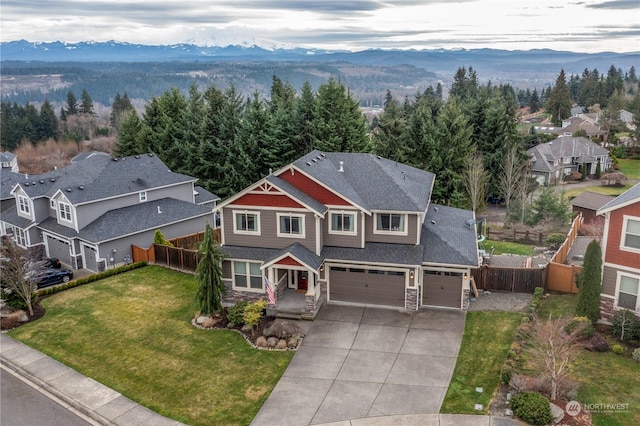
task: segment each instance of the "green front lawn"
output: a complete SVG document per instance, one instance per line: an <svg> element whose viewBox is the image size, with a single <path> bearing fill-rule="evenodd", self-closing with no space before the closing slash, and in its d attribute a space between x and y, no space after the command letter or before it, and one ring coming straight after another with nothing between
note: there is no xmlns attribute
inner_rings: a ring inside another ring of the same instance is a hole
<svg viewBox="0 0 640 426"><path fill-rule="evenodd" d="M573 317L574 315L577 302L577 294L569 294L555 293L543 298L537 311L539 318L544 320L548 319L550 315L554 318L558 318L562 316L569 317Z"/></svg>
<svg viewBox="0 0 640 426"><path fill-rule="evenodd" d="M628 179L633 180L640 180L640 160L626 159L618 159L619 171L623 173Z"/></svg>
<svg viewBox="0 0 640 426"><path fill-rule="evenodd" d="M494 395L497 391L500 381L500 373L510 346L514 338L515 330L520 322L522 314L518 313L489 311L467 312L463 339L453 375L441 409L442 413L486 414ZM475 404L483 404L484 410L479 412L474 409ZM476 392L476 387L483 387L483 393Z"/></svg>
<svg viewBox="0 0 640 426"><path fill-rule="evenodd" d="M520 243L510 242L491 240L485 240L483 243L486 251L489 252L493 246L494 250L494 254L498 255L505 254L511 254L529 256L534 256L534 246Z"/></svg>
<svg viewBox="0 0 640 426"><path fill-rule="evenodd" d="M17 339L161 414L191 425L232 424L249 424L276 384L293 356L293 352L253 350L238 333L228 330L199 330L189 323L198 307L194 301L197 285L193 276L159 267L150 266L56 294L41 301L47 312L44 318L17 328L9 334Z"/></svg>

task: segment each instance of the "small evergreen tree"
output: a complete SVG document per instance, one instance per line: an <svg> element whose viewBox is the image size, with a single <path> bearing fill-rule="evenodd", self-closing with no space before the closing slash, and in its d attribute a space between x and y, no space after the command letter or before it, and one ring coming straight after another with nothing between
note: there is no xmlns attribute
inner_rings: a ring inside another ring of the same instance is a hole
<svg viewBox="0 0 640 426"><path fill-rule="evenodd" d="M173 244L166 240L164 236L161 231L157 229L154 234L154 244L161 245L170 246L168 247L173 247Z"/></svg>
<svg viewBox="0 0 640 426"><path fill-rule="evenodd" d="M205 229L204 239L199 248L199 262L195 272L195 276L198 283L198 290L196 295L196 299L199 304L201 314L208 315L213 313L222 309L222 297L225 293L225 287L222 278L223 274L222 267L222 263L224 255L217 242L213 230L207 221Z"/></svg>
<svg viewBox="0 0 640 426"><path fill-rule="evenodd" d="M602 257L600 245L596 240L592 240L589 244L586 251L583 266L583 270L578 281L578 299L575 314L577 316L583 316L588 318L595 323L599 317L600 313L599 302L600 304L601 276Z"/></svg>
<svg viewBox="0 0 640 426"><path fill-rule="evenodd" d="M596 179L599 179L601 176L601 163L599 158L598 157L596 168L595 175Z"/></svg>

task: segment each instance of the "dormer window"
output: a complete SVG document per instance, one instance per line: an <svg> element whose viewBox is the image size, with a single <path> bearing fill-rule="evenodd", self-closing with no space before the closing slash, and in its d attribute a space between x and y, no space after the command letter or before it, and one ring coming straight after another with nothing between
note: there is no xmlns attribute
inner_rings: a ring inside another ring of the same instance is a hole
<svg viewBox="0 0 640 426"><path fill-rule="evenodd" d="M58 205L59 219L62 221L70 222L72 221L71 212L71 206L68 204L63 202L59 202Z"/></svg>
<svg viewBox="0 0 640 426"><path fill-rule="evenodd" d="M30 210L31 210L30 206L30 202L29 198L21 195L18 195L18 207L20 212L30 215Z"/></svg>
<svg viewBox="0 0 640 426"><path fill-rule="evenodd" d="M146 191L143 191L139 192L139 201L142 202L146 202L147 200L147 193Z"/></svg>

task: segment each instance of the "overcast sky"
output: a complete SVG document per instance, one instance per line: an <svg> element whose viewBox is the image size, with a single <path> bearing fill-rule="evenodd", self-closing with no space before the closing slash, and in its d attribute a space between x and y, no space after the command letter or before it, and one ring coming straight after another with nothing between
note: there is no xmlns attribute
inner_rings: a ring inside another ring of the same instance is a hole
<svg viewBox="0 0 640 426"><path fill-rule="evenodd" d="M640 0L503 0L410 0L388 1L380 0L344 1L322 0L250 1L180 0L0 0L1 41L24 39L31 41L118 41L149 44L170 44L188 42L204 45L238 44L243 41L263 46L274 45L356 50L372 48L429 49L478 48L487 47L514 50L545 48L583 52L615 51L620 52L640 51Z"/></svg>

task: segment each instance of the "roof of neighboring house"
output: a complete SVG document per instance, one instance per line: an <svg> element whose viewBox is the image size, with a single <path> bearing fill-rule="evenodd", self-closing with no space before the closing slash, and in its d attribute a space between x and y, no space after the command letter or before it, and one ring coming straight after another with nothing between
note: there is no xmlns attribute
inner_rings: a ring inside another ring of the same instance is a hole
<svg viewBox="0 0 640 426"><path fill-rule="evenodd" d="M195 198L195 203L200 205L211 202L220 200L220 197L208 191L200 186L194 186Z"/></svg>
<svg viewBox="0 0 640 426"><path fill-rule="evenodd" d="M6 152L0 152L0 162L4 163L5 162L10 162L14 160L15 160L16 156L13 153L5 151Z"/></svg>
<svg viewBox="0 0 640 426"><path fill-rule="evenodd" d="M422 227L421 243L424 247L424 256L423 261L426 263L459 265L464 266L479 266L475 216L471 211L446 206L431 204Z"/></svg>
<svg viewBox="0 0 640 426"><path fill-rule="evenodd" d="M65 167L49 172L24 178L18 182L29 197L34 198L44 196L51 197L58 191L62 191L72 204L80 204L110 197L152 189L187 182L195 182L195 178L170 171L154 153L120 158L114 158L102 155L90 156L81 161L77 161Z"/></svg>
<svg viewBox="0 0 640 426"><path fill-rule="evenodd" d="M633 113L630 112L626 110L620 110L620 120L625 123L630 124L634 123L633 122Z"/></svg>
<svg viewBox="0 0 640 426"><path fill-rule="evenodd" d="M533 171L548 171L552 170L551 165L547 163L567 157L575 158L585 160L598 156L608 155L608 150L584 137L561 136L551 141L538 145L527 150L528 154L533 157L535 161L532 168Z"/></svg>
<svg viewBox="0 0 640 426"><path fill-rule="evenodd" d="M431 190L435 174L371 154L326 152L315 150L293 162L294 166L301 171L345 198L353 202L367 211L412 211L421 212L426 210L430 199Z"/></svg>
<svg viewBox="0 0 640 426"><path fill-rule="evenodd" d="M598 209L597 215L605 214L604 213L636 203L640 203L640 182L631 188L612 200L610 202Z"/></svg>
<svg viewBox="0 0 640 426"><path fill-rule="evenodd" d="M8 171L2 171L0 175L0 200L14 198L14 196L11 192L17 183L25 179L25 175L6 170Z"/></svg>
<svg viewBox="0 0 640 426"><path fill-rule="evenodd" d="M129 235L160 228L164 226L194 218L212 215L211 209L203 206L199 206L185 201L168 198L141 203L109 211L98 218L85 227L78 234L71 230L73 235L62 234L66 236L76 236L81 239L92 242L97 243L123 237ZM53 232L60 233L60 226L55 222L55 218L48 218L39 225L39 227Z"/></svg>
<svg viewBox="0 0 640 426"><path fill-rule="evenodd" d="M7 210L2 212L2 221L10 224L19 228L25 229L34 222L29 219L19 216L16 208L6 209Z"/></svg>
<svg viewBox="0 0 640 426"><path fill-rule="evenodd" d="M104 152L100 151L85 151L75 156L71 159L71 163L72 163L84 160L84 159L96 156L101 156L110 157L110 155Z"/></svg>
<svg viewBox="0 0 640 426"><path fill-rule="evenodd" d="M330 260L365 263L392 264L414 265L417 266L422 264L423 256L423 249L422 245L383 243L366 243L365 248L336 247L332 246L324 246L320 255L326 260Z"/></svg>
<svg viewBox="0 0 640 426"><path fill-rule="evenodd" d="M571 205L574 207L578 207L593 210L597 210L615 198L615 196L600 194L588 191L585 191L577 196L571 200Z"/></svg>

